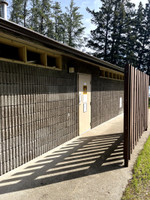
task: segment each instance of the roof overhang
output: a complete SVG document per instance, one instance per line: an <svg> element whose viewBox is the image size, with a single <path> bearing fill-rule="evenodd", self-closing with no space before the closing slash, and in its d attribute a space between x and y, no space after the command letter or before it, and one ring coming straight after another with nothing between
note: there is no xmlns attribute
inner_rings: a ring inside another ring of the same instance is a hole
<svg viewBox="0 0 150 200"><path fill-rule="evenodd" d="M96 65L100 65L107 68L120 72L124 73L124 68L118 67L118 66L102 60L95 57L82 52L71 47L60 43L43 35L29 29L16 24L16 23L11 22L3 19L4 18L0 18L0 31L4 32L8 34L15 35L15 37L22 38L36 42L40 43L45 46L52 49L60 51L66 54L66 53L73 56L77 57L79 59L85 60L92 63Z"/></svg>

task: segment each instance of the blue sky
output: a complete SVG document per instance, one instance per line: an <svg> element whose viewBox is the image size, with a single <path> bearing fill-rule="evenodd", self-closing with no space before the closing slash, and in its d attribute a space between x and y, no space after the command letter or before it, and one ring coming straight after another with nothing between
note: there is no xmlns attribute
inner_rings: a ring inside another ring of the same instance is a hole
<svg viewBox="0 0 150 200"><path fill-rule="evenodd" d="M91 16L86 10L87 7L89 7L92 11L93 9L97 11L101 5L101 1L99 0L74 0L76 6L80 7L79 11L81 11L79 12L83 15L83 19L82 21L85 27L86 27L85 32L86 37L90 32L90 30L94 29L94 25L92 24L91 23ZM65 7L68 7L70 3L70 0L58 0L61 4L62 9L65 10ZM140 1L141 0L129 0L133 3L136 4L137 7L138 5ZM143 5L145 5L148 1L149 0L142 0ZM8 3L12 1L11 0L7 0Z"/></svg>
<svg viewBox="0 0 150 200"><path fill-rule="evenodd" d="M91 24L91 14L89 14L86 10L87 7L91 9L91 10L95 9L93 10L99 10L99 8L101 5L101 1L99 0L74 0L76 6L80 7L79 12L80 10L80 12L83 16L83 23L86 28L85 30L85 34L89 34L91 29L94 28L94 25ZM63 0L65 1L60 1L63 9L64 8L67 6L69 6L70 2L70 0Z"/></svg>
<svg viewBox="0 0 150 200"><path fill-rule="evenodd" d="M85 27L86 27L85 32L86 35L90 34L90 30L94 29L95 26L92 24L91 23L91 14L90 14L86 11L86 7L89 7L92 11L93 9L97 11L98 11L100 6L101 6L101 1L99 0L82 0L84 1L79 0L75 0L73 1L77 4L76 5L80 7L80 11L83 16L83 23ZM70 2L70 0L63 0L65 1L60 1L62 6L66 5L68 6ZM136 8L139 4L140 0L132 0L130 1L136 5ZM145 6L145 4L149 1L145 0L142 0L143 5Z"/></svg>

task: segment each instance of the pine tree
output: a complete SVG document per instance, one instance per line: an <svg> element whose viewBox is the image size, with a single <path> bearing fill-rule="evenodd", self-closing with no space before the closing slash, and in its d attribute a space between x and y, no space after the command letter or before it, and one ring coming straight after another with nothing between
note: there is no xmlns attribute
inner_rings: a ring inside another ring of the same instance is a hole
<svg viewBox="0 0 150 200"><path fill-rule="evenodd" d="M145 11L145 15L146 31L146 40L145 44L146 42L145 53L145 58L144 56L145 61L144 63L146 69L147 69L149 76L150 74L150 0L148 0L148 3L146 4Z"/></svg>
<svg viewBox="0 0 150 200"><path fill-rule="evenodd" d="M31 0L31 3L30 8L31 6L30 13L30 28L44 35L48 35L49 37L53 37L52 28L53 26L51 18L51 4L52 2L48 0Z"/></svg>
<svg viewBox="0 0 150 200"><path fill-rule="evenodd" d="M136 23L135 27L137 31L137 36L136 47L137 61L137 65L136 67L140 69L141 68L143 68L144 60L144 52L146 41L144 40L146 40L145 36L146 36L145 30L146 26L145 28L145 23L144 8L142 3L140 1L136 15Z"/></svg>
<svg viewBox="0 0 150 200"><path fill-rule="evenodd" d="M47 29L49 25L50 27L51 19L50 21L51 15L51 7L52 1L50 0L41 0L40 4L40 8L39 12L40 16L39 14L40 22L39 31L40 33L46 35L47 33Z"/></svg>
<svg viewBox="0 0 150 200"><path fill-rule="evenodd" d="M115 1L114 4L114 8L112 24L112 35L111 33L112 40L110 56L111 58L111 63L115 64L119 64L120 59L119 58L119 54L121 53L120 51L121 47L121 43L122 35L124 31L124 27L125 11L124 4L120 1Z"/></svg>
<svg viewBox="0 0 150 200"><path fill-rule="evenodd" d="M22 8L23 0L12 0L11 11L10 16L10 20L18 24L22 25Z"/></svg>
<svg viewBox="0 0 150 200"><path fill-rule="evenodd" d="M88 47L92 47L94 51L93 55L97 57L101 58L114 64L116 64L120 66L125 66L126 59L129 58L131 59L132 55L132 49L128 48L128 52L127 49L128 45L134 42L132 31L132 25L131 15L133 7L133 3L132 5L129 0L102 0L102 5L99 10L98 12L92 11L89 8L88 10L92 15L92 22L96 25L96 29L92 31L91 32L91 37L89 41L88 42Z"/></svg>
<svg viewBox="0 0 150 200"><path fill-rule="evenodd" d="M22 12L23 19L23 23L24 27L27 27L27 19L28 13L27 6L28 0L23 0L23 14Z"/></svg>
<svg viewBox="0 0 150 200"><path fill-rule="evenodd" d="M22 25L26 27L27 25L27 21L28 13L27 6L28 0L13 0L12 3L11 7L10 20L18 24Z"/></svg>
<svg viewBox="0 0 150 200"><path fill-rule="evenodd" d="M53 10L53 15L54 23L53 21L54 27L54 36L53 38L58 41L63 42L64 40L65 29L64 26L63 15L60 4L59 2L55 2L55 3L52 8Z"/></svg>
<svg viewBox="0 0 150 200"><path fill-rule="evenodd" d="M130 3L130 1L128 0L123 0L119 1L115 1L114 4L114 10L112 24L112 33L111 38L112 36L111 55L111 63L117 64L118 65L122 67L124 67L128 61L131 65L134 61L135 57L133 52L134 48L135 38L134 39L133 29L132 31L134 24L133 26L134 12L134 4Z"/></svg>
<svg viewBox="0 0 150 200"><path fill-rule="evenodd" d="M65 38L64 42L68 45L74 47L79 47L81 44L81 39L84 29L82 22L82 20L83 16L79 13L79 7L75 6L74 0L71 0L69 8L67 6L66 8L66 12L64 13L65 29L66 34L64 40Z"/></svg>
<svg viewBox="0 0 150 200"><path fill-rule="evenodd" d="M127 64L131 64L132 66L136 66L136 56L135 51L137 36L136 38L137 31L135 27L135 5L129 2L128 2L126 6L125 26L125 35L122 42L123 52L124 57L123 55L122 63L124 63L124 67Z"/></svg>
<svg viewBox="0 0 150 200"><path fill-rule="evenodd" d="M135 9L135 5L132 3L130 3L130 1L126 0L127 1L122 1L122 4L123 14L121 18L122 18L122 23L119 25L122 27L121 31L122 31L120 39L120 45L118 49L119 49L118 55L119 55L117 64L123 67L128 63L132 64L134 66L136 58L135 53L135 46L136 40L134 28Z"/></svg>
<svg viewBox="0 0 150 200"><path fill-rule="evenodd" d="M91 12L92 18L92 23L96 25L97 26L95 30L91 31L91 37L89 41L88 42L87 46L93 49L94 51L93 55L97 57L101 58L105 60L110 61L110 31L112 20L112 14L113 12L112 7L113 1L111 0L102 0L102 6L98 12L93 11L95 10L90 10L88 7L87 10L90 14Z"/></svg>
<svg viewBox="0 0 150 200"><path fill-rule="evenodd" d="M40 0L31 0L31 3L30 8L31 6L30 13L30 18L29 22L30 20L29 26L31 29L37 32L41 31L39 30L40 24L40 17L39 19L40 13Z"/></svg>

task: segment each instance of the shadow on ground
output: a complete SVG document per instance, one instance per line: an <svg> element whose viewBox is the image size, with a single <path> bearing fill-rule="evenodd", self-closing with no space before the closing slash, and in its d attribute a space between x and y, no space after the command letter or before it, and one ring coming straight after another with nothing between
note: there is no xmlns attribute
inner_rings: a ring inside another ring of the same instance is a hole
<svg viewBox="0 0 150 200"><path fill-rule="evenodd" d="M5 179L0 182L0 194L8 193L32 188L39 187L43 185L47 185L56 183L77 178L88 176L95 174L113 170L119 169L123 167L123 133L118 133L116 134L111 134L103 135L88 137L80 137L61 148L46 156L40 160L29 165L21 171L16 173L12 174L9 179Z"/></svg>

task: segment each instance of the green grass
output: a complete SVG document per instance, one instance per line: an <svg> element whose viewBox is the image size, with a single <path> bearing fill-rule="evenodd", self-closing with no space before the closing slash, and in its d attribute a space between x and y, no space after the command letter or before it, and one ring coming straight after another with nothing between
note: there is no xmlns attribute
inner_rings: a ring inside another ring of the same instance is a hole
<svg viewBox="0 0 150 200"><path fill-rule="evenodd" d="M126 188L126 189L123 195L122 200L150 200L150 136L144 146L144 148L139 155L133 169L133 177Z"/></svg>

